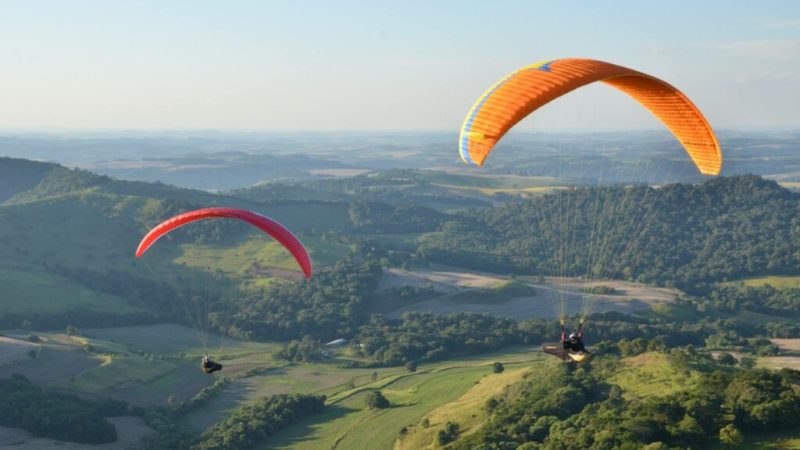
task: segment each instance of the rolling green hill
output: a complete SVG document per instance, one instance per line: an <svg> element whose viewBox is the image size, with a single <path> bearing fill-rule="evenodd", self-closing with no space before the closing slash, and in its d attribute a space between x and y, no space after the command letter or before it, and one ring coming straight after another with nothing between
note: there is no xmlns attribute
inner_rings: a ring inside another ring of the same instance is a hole
<svg viewBox="0 0 800 450"><path fill-rule="evenodd" d="M193 268L200 272L220 270L242 288L259 287L294 270L294 263L288 253L263 234L237 223L218 221L190 225L175 232L141 260L133 259L133 251L148 228L173 214L189 209L219 205L251 209L271 217L288 226L304 240L317 268L334 263L349 252L349 247L318 238L322 232L349 228L350 220L347 204L321 201L276 200L261 202L150 183L120 181L78 170L72 170L53 164L1 158L0 172L8 176L0 178L0 241L0 276L6 287L0 302L0 324L8 328L28 319L36 326L63 326L69 316L79 316L78 311L87 311L112 323L148 320L159 313L145 305L156 300L151 298L142 303L142 292L133 292L131 288L153 279L174 286L180 273Z"/></svg>
<svg viewBox="0 0 800 450"><path fill-rule="evenodd" d="M491 204L493 192L480 192L484 188L512 188L521 184L525 187L547 183L539 178L515 177L516 183L508 180L504 177L459 176L437 171L401 170L389 170L384 172L376 172L345 178L332 178L291 183L270 183L248 188L231 191L230 195L260 201L264 201L273 198L282 198L300 200L322 200L346 202L354 202L363 201L420 206L445 211L487 206Z"/></svg>
<svg viewBox="0 0 800 450"><path fill-rule="evenodd" d="M58 165L53 163L47 163L4 157L0 157L0 204L20 193L29 190L33 188L52 172L63 172L65 169Z"/></svg>
<svg viewBox="0 0 800 450"><path fill-rule="evenodd" d="M774 182L756 176L720 177L698 185L672 184L657 188L646 186L615 186L592 189L577 188L523 202L455 214L438 232L428 233L420 238L417 253L427 261L502 273L531 273L552 276L581 276L589 278L618 278L677 287L699 293L711 283L762 275L796 275L800 263L800 197Z"/></svg>

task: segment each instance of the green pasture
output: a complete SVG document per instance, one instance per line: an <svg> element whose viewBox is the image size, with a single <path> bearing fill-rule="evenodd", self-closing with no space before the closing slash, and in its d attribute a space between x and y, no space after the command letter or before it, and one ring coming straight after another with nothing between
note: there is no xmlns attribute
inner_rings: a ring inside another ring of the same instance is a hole
<svg viewBox="0 0 800 450"><path fill-rule="evenodd" d="M401 427L413 424L432 409L456 399L483 377L492 372L489 366L478 367L455 368L446 372L434 373L421 372L417 375L408 376L400 379L405 382L380 387L393 406L385 410L375 411L368 410L364 404L366 395L369 390L364 389L329 406L326 413L313 419L313 423L304 423L291 427L272 441L270 448L289 448L304 449L327 448L361 448L384 449L392 448Z"/></svg>
<svg viewBox="0 0 800 450"><path fill-rule="evenodd" d="M0 242L6 250L0 257L0 267L15 269L24 264L40 266L44 264L101 272L113 269L126 271L140 269L142 264L133 257L133 253L144 232L138 218L159 206L160 202L152 198L105 193L96 189L83 192L59 196L37 201L0 207ZM297 233L309 249L316 266L331 264L347 253L347 246L323 242L317 238L306 236L304 232L346 228L349 222L348 206L342 203L308 202L277 202L269 204L257 204L231 199L235 203L241 203L279 221ZM230 245L181 245L185 254L178 256L178 262L184 262L193 267L210 267L232 273L241 273L249 269L254 262L266 267L296 269L291 256L279 245L264 235L254 232L248 238ZM174 195L191 198L195 195L190 191L177 190ZM214 201L226 201L222 197Z"/></svg>
<svg viewBox="0 0 800 450"><path fill-rule="evenodd" d="M330 448L353 449L392 449L402 427L413 425L432 410L456 400L479 383L483 378L492 376L492 361L502 361L509 370L541 360L541 353L532 353L530 348L521 347L477 357L459 358L450 361L419 365L418 372L395 371L376 381L331 395L328 400L329 406L323 414L303 421L278 434L265 448L276 449L307 449ZM365 407L365 398L368 392L376 389L380 390L393 404L389 409L374 411Z"/></svg>
<svg viewBox="0 0 800 450"><path fill-rule="evenodd" d="M413 450L435 446L435 435L448 422L454 422L459 424L462 436L468 434L481 426L487 418L487 413L484 408L487 400L502 393L505 387L522 381L525 375L530 373L530 367L523 367L517 368L510 368L499 374L494 374L482 377L481 381L455 401L442 405L425 415L431 425L427 428L417 423L410 427L405 435L398 439L394 448L398 450Z"/></svg>
<svg viewBox="0 0 800 450"><path fill-rule="evenodd" d="M93 339L99 339L123 345L130 351L141 352L169 356L188 356L193 357L201 355L207 350L212 353L218 353L227 358L239 357L251 354L266 354L270 355L279 349L281 345L277 343L269 343L247 342L222 337L211 333L207 334L191 327L174 324L157 324L153 325L91 329L81 330L82 334ZM202 344L207 340L207 347Z"/></svg>
<svg viewBox="0 0 800 450"><path fill-rule="evenodd" d="M47 314L56 314L65 312L69 310L84 309L99 313L126 314L141 311L127 305L123 299L84 287L67 278L37 270L19 270L4 268L0 268L0 285L4 287L0 299L0 310L4 314L34 315L38 313Z"/></svg>
<svg viewBox="0 0 800 450"><path fill-rule="evenodd" d="M150 360L133 356L108 357L100 366L85 371L70 379L55 384L55 386L63 389L85 393L98 393L115 387L134 382L139 383L148 383L176 369L176 365L168 361Z"/></svg>
<svg viewBox="0 0 800 450"><path fill-rule="evenodd" d="M339 368L329 364L314 364L296 364L277 366L263 374L239 379L227 387L223 393L210 401L202 408L191 412L181 418L181 424L188 429L199 432L216 422L223 419L235 409L265 396L286 393L317 393L334 396L371 382L373 372L377 372L379 380L384 380L399 373L405 373L404 368L350 369Z"/></svg>
<svg viewBox="0 0 800 450"><path fill-rule="evenodd" d="M699 374L695 372L676 368L669 361L667 355L651 352L632 357L622 359L622 365L608 381L621 387L627 395L641 398L666 395L691 388L699 379Z"/></svg>
<svg viewBox="0 0 800 450"><path fill-rule="evenodd" d="M746 437L745 441L741 447L742 449L751 450L800 450L800 434L797 430L783 433L771 433L755 436Z"/></svg>
<svg viewBox="0 0 800 450"><path fill-rule="evenodd" d="M748 286L758 287L766 285L770 285L777 289L783 289L800 288L800 276L764 276L762 277L748 278L741 281Z"/></svg>
<svg viewBox="0 0 800 450"><path fill-rule="evenodd" d="M260 269L276 268L299 272L300 270L292 255L282 246L267 236L253 233L249 239L234 245L222 244L184 244L180 245L181 254L174 261L175 263L205 270L220 271L230 274L243 275L258 277ZM308 249L314 266L319 267L332 264L344 257L350 251L347 246L323 241L314 237L301 237L301 240Z"/></svg>

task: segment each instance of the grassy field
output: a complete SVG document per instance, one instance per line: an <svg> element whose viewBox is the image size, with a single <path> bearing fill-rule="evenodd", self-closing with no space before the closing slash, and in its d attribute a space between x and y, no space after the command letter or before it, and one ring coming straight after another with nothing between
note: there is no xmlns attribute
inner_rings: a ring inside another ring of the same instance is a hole
<svg viewBox="0 0 800 450"><path fill-rule="evenodd" d="M323 394L327 396L331 404L339 404L354 396L363 396L365 392L379 386L392 386L392 389L407 389L406 383L417 383L425 380L420 375L426 372L425 378L439 378L444 374L443 370L470 368L477 366L485 366L496 360L516 362L516 363L538 357L539 353L530 354L530 348L514 348L504 353L473 359L464 359L422 366L418 374L411 374L401 367L379 368L357 368L347 369L336 367L330 364L311 364L283 365L279 362L261 363L262 367L272 365L273 369L266 373L237 380L225 390L224 394L215 398L202 408L183 417L181 423L189 429L199 432L229 414L234 408L254 401L266 395L295 392ZM246 364L247 359L236 363ZM484 373L486 368L478 370ZM373 382L373 373L377 380Z"/></svg>
<svg viewBox="0 0 800 450"><path fill-rule="evenodd" d="M100 273L115 269L140 277L152 277L154 270L146 270L143 262L134 258L132 254L143 234L140 217L157 213L162 201L136 195L124 195L106 192L98 188L84 191L20 204L0 206L0 238L5 250L0 257L0 283L6 286L5 291L23 300L13 300L15 305L26 304L33 308L40 305L50 313L81 306L87 306L104 311L116 309L122 303L112 298L100 298L81 291L65 278L48 273L48 267L66 267L73 270ZM346 227L349 222L347 204L316 202L276 202L272 204L258 204L239 199L216 197L192 191L175 190L170 192L181 200L188 200L200 196L205 198L205 203L230 202L232 206L252 208L283 223L299 234L309 249L316 266L330 265L347 253L348 247L326 242L304 233L313 229L319 232ZM254 232L243 239L226 245L187 245L164 249L161 253L193 267L219 269L225 272L242 274L251 271L252 278L264 279L272 277L250 270L256 267L296 270L296 265L288 253L269 238ZM3 311L13 312L1 305ZM125 185L116 189L124 191ZM41 303L51 301L52 305Z"/></svg>
<svg viewBox="0 0 800 450"><path fill-rule="evenodd" d="M506 386L520 382L530 370L527 366L517 369L507 370L500 374L493 374L482 378L480 382L455 401L442 405L424 416L429 420L430 426L426 428L417 423L410 427L405 435L399 437L394 446L395 450L412 450L435 447L434 440L437 432L448 422L458 423L460 427L460 437L466 436L479 427L486 419L487 415L483 408L487 400L492 397L501 394Z"/></svg>
<svg viewBox="0 0 800 450"><path fill-rule="evenodd" d="M690 388L698 381L699 376L696 372L684 371L674 367L669 362L666 355L659 353L645 353L637 356L623 359L623 366L609 379L610 383L617 384L625 391L626 395L642 398L653 396L666 395Z"/></svg>
<svg viewBox="0 0 800 450"><path fill-rule="evenodd" d="M755 312L749 311L736 311L735 318L743 321L765 326L772 323L783 323L792 324L796 322L793 318L776 316Z"/></svg>
<svg viewBox="0 0 800 450"><path fill-rule="evenodd" d="M184 401L214 381L215 377L205 375L199 369L199 357L203 352L203 346L193 329L177 325L157 325L81 330L83 336L71 337L61 334L41 333L43 340L36 358L25 357L10 365L0 367L0 376L8 376L13 373L21 373L36 383L90 396L119 398L137 405L164 404L171 398ZM235 374L256 366L267 366L275 365L270 356L280 345L269 343L249 343L227 340L223 360L227 374ZM210 336L210 343L217 345L223 341L217 336ZM145 358L144 353L159 356L156 358ZM85 350L87 344L91 344L92 352Z"/></svg>
<svg viewBox="0 0 800 450"><path fill-rule="evenodd" d="M329 397L329 408L323 414L301 422L278 434L266 448L277 449L309 449L330 448L379 450L392 448L402 427L414 424L431 411L458 399L486 377L493 377L491 365L493 361L503 361L507 368L511 371L539 361L542 355L529 348L508 349L506 353L452 360L446 362L420 365L417 372L411 373L397 370L374 382L342 391ZM376 412L365 407L365 398L368 392L375 389L381 390L393 406Z"/></svg>
<svg viewBox="0 0 800 450"><path fill-rule="evenodd" d="M202 269L220 270L228 274L260 276L255 270L257 267L268 268L279 268L300 272L297 264L291 254L278 243L272 240L267 236L253 234L251 238L232 246L227 244L223 245L186 244L180 245L181 255L173 262ZM346 246L322 241L318 238L306 237L300 237L309 251L310 256L316 267L324 266L334 263L346 255L349 250Z"/></svg>
<svg viewBox="0 0 800 450"><path fill-rule="evenodd" d="M146 384L176 369L176 365L167 361L147 361L142 358L130 356L122 357L106 357L101 365L82 372L75 377L55 383L54 386L63 389L90 394L95 394L131 383L139 383Z"/></svg>
<svg viewBox="0 0 800 450"><path fill-rule="evenodd" d="M800 370L800 356L770 356L768 357L761 357L757 358L759 368L760 367L776 370L784 368L788 368L796 370Z"/></svg>
<svg viewBox="0 0 800 450"><path fill-rule="evenodd" d="M222 419L236 408L254 401L265 396L283 393L319 393L331 396L371 382L371 373L376 372L380 380L403 372L403 368L361 369L343 369L327 364L310 364L288 365L278 362L261 364L264 366L272 365L273 369L263 374L239 379L225 389L224 394L213 399L201 409L192 412L181 418L181 424L190 430L200 432L212 424Z"/></svg>
<svg viewBox="0 0 800 450"><path fill-rule="evenodd" d="M0 298L0 311L5 314L16 314L32 316L38 313L51 314L57 314L73 309L86 309L98 312L124 314L139 311L134 308L126 305L123 299L86 288L66 278L60 276L32 270L22 270L0 269L0 283L3 287L3 294Z"/></svg>
<svg viewBox="0 0 800 450"><path fill-rule="evenodd" d="M742 280L745 285L757 287L759 286L770 285L778 289L800 288L800 276L763 276L765 277L750 278Z"/></svg>
<svg viewBox="0 0 800 450"><path fill-rule="evenodd" d="M231 358L249 354L272 354L280 348L280 344L269 343L244 342L211 334L206 337L204 333L198 334L198 330L185 326L173 324L158 324L154 325L90 329L82 330L82 334L88 337L121 344L131 351L141 352L171 356L200 356L207 350L212 353L220 353L220 347L225 357ZM207 349L202 343L207 338Z"/></svg>
<svg viewBox="0 0 800 450"><path fill-rule="evenodd" d="M37 344L39 348L36 358L26 358L10 365L0 366L0 377L7 377L15 373L19 373L25 376L35 383L42 385L52 385L69 379L101 365L104 360L98 356L85 352L79 343L66 344L49 342L49 338L46 336L47 341Z"/></svg>
<svg viewBox="0 0 800 450"><path fill-rule="evenodd" d="M797 430L792 432L770 434L748 438L741 447L741 448L749 450L796 450L800 449L800 436Z"/></svg>

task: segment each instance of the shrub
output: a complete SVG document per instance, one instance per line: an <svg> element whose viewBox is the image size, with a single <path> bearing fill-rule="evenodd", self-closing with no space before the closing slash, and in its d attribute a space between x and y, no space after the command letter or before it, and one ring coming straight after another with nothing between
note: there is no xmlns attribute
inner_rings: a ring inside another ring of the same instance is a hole
<svg viewBox="0 0 800 450"><path fill-rule="evenodd" d="M390 402L384 396L381 391L372 391L367 394L366 400L366 404L368 408L373 409L384 409L390 407Z"/></svg>
<svg viewBox="0 0 800 450"><path fill-rule="evenodd" d="M502 373L504 371L504 367L502 363L500 362L495 362L493 365L493 373L498 374L498 373Z"/></svg>

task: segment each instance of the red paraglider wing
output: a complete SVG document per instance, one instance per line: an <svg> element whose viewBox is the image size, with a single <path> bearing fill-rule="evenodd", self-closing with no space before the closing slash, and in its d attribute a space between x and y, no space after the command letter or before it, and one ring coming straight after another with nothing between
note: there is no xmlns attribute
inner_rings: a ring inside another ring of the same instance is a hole
<svg viewBox="0 0 800 450"><path fill-rule="evenodd" d="M297 237L290 231L278 222L251 211L233 208L217 207L213 208L206 208L182 213L164 221L149 231L139 244L135 256L139 258L160 238L171 231L182 226L196 221L214 218L228 218L242 220L258 228L272 237L287 249L293 256L301 268L306 278L310 278L312 271L310 258L306 249Z"/></svg>

